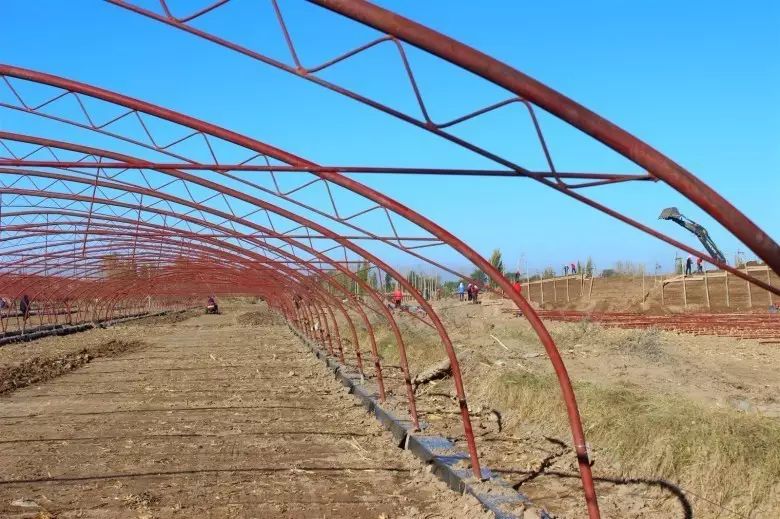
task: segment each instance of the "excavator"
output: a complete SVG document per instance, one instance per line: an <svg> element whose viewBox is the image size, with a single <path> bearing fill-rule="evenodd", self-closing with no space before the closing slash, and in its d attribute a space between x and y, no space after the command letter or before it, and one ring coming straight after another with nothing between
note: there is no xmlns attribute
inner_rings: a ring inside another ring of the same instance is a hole
<svg viewBox="0 0 780 519"><path fill-rule="evenodd" d="M674 222L683 227L692 233L695 234L705 248L712 257L725 264L726 260L722 253L715 244L709 235L708 231L704 227L681 214L676 207L671 207L663 210L660 215L659 219L669 220Z"/></svg>

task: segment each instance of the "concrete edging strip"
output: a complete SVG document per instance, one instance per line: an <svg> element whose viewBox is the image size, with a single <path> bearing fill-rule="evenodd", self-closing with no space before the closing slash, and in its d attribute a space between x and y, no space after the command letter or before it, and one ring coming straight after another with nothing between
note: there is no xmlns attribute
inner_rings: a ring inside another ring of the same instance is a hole
<svg viewBox="0 0 780 519"><path fill-rule="evenodd" d="M509 509L525 509L533 506L528 498L516 490L506 481L485 468L482 469L483 481L477 482L464 463L470 458L446 438L415 433L412 429L411 422L397 417L381 407L379 403L367 389L361 385L361 380L346 373L344 367L288 323L288 327L334 374L336 379L340 381L385 428L391 432L399 447L408 450L425 463L432 466L434 474L453 490L461 494L467 493L473 496L498 519L521 519L516 513L505 511ZM547 519L551 517L543 510L539 509L540 519Z"/></svg>

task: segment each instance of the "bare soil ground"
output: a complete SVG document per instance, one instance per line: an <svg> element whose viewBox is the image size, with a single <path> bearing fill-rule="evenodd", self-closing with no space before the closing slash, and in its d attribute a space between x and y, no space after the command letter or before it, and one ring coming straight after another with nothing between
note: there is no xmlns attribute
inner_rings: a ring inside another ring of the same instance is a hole
<svg viewBox="0 0 780 519"><path fill-rule="evenodd" d="M259 305L227 306L223 315L194 317L184 321L136 324L0 348L0 368L12 368L34 359L56 359L116 341L136 344L132 350L109 357L97 356L77 369L43 383L36 383L0 396L0 517L18 518L306 517L393 518L481 518L486 516L474 499L453 494L408 453L394 447L391 437L379 427L284 326L265 322L261 328L251 323L264 320Z"/></svg>
<svg viewBox="0 0 780 519"><path fill-rule="evenodd" d="M648 275L597 277L592 279L573 276L545 280L543 291L539 283L524 286L524 295L539 307L546 309L619 312L626 311L656 314L702 312L765 312L770 304L778 302L778 297L761 288L753 286L749 289L746 282L732 275L723 278L723 271L710 270L706 287L703 276L698 274L686 278L685 288L682 281L666 284L662 297L661 288L662 281L676 277L671 274L654 276ZM774 286L780 286L780 277L773 272L752 271L751 275Z"/></svg>

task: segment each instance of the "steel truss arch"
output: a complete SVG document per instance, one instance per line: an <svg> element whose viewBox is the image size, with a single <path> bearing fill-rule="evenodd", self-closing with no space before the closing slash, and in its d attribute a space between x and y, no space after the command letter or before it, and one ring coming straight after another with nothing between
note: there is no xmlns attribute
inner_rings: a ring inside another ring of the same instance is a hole
<svg viewBox="0 0 780 519"><path fill-rule="evenodd" d="M425 315L416 317L435 329L451 363L462 423L475 477L482 477L457 355L444 325L427 299L375 250L386 246L455 276L466 277L425 254L425 247L448 247L486 273L501 291L521 309L536 332L554 368L565 403L590 518L599 514L582 424L568 373L554 342L533 308L487 260L443 227L388 196L349 177L350 173L428 174L527 177L780 295L780 290L715 260L581 194L578 190L621 182L662 181L696 203L780 273L780 250L774 241L708 186L651 147L555 91L496 60L432 30L369 3L352 0L309 0L383 33L377 39L314 67L304 67L276 0L273 7L293 63L283 63L189 24L229 3L221 0L178 18L162 0L157 13L124 0L106 1L185 31L307 80L453 143L501 166L502 170L464 170L320 165L271 145L180 113L87 84L21 68L0 64L0 77L16 102L0 102L1 107L111 140L121 152L82 143L3 131L0 138L0 253L15 257L0 269L0 295L31 293L44 312L71 317L70 303L81 301L77 318L96 313L109 317L118 304L141 309L144 298L160 297L160 307L188 305L204 294L250 293L261 296L310 338L347 363L342 344L350 335L358 371L365 376L353 313L366 329L380 398L385 399L384 379L370 314L379 315L392 331L398 351L410 418L416 428L418 420L405 341L395 313L387 310L386 294L362 275L369 269L389 274L413 299ZM506 89L513 97L445 122L434 123L403 46L412 45ZM383 43L395 47L422 115L415 116L318 77L317 73ZM524 107L550 170L533 171L448 131L463 122L515 104ZM539 108L561 119L645 169L647 173L558 172L536 112ZM107 276L106 257L133 265L157 267L147 275ZM56 90L44 102L27 102L24 90L27 82ZM347 214L333 196L336 189L370 205ZM154 131L152 120L171 124L180 132L165 142ZM386 216L387 233L359 222L370 212ZM95 101L119 109L118 114L101 121L91 109ZM289 190L280 188L277 174L301 175L305 181ZM317 205L306 200L300 193L315 185L328 193ZM269 187L240 175L246 171L268 173L274 185ZM218 150L227 143L243 153L239 160L225 161ZM184 144L198 148L210 161L197 160L193 153L178 149ZM142 130L140 137L119 127L130 120ZM401 221L421 235L398 234L396 223ZM77 112L58 109L67 98L77 102ZM336 278L338 274L358 289L352 291ZM3 316L3 330L13 317L8 309Z"/></svg>

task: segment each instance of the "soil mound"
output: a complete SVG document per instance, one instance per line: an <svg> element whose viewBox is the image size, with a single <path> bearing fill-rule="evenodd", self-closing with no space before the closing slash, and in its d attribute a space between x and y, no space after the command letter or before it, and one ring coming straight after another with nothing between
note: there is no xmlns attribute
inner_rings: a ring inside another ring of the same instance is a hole
<svg viewBox="0 0 780 519"><path fill-rule="evenodd" d="M25 360L18 364L0 368L0 394L6 393L33 384L54 378L79 368L98 357L109 357L142 347L145 343L138 341L130 341L112 340L93 347L84 349L57 357L36 356Z"/></svg>
<svg viewBox="0 0 780 519"><path fill-rule="evenodd" d="M132 327L137 326L147 326L154 325L175 324L190 319L201 314L204 311L200 309L190 309L182 312L167 313L167 314L142 318L125 323L124 326Z"/></svg>
<svg viewBox="0 0 780 519"><path fill-rule="evenodd" d="M283 324L281 319L279 316L269 312L264 312L257 311L253 312L247 312L237 317L237 323L241 325L250 326L259 326Z"/></svg>

